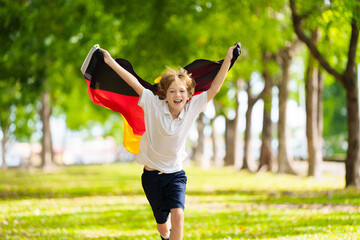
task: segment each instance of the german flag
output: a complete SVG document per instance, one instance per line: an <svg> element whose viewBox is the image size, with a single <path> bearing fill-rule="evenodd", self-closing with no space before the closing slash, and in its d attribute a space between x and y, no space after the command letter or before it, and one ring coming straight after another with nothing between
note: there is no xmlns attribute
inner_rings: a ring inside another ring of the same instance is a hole
<svg viewBox="0 0 360 240"><path fill-rule="evenodd" d="M83 74L88 85L88 91L90 98L94 103L112 110L121 114L124 120L124 139L123 143L126 149L133 154L137 154L140 149L139 142L141 137L145 131L144 114L142 108L138 106L139 96L115 71L105 63L103 55L98 45L94 45L88 54L81 68ZM223 60L217 61L211 61L203 59L196 60L184 67L191 75L196 82L195 93L193 94L198 94L209 89L222 64ZM152 84L144 80L136 74L130 62L124 59L116 58L116 62L138 79L143 86L156 94L157 90L157 84ZM230 68L231 68L241 52L241 45L237 42L237 46L234 50Z"/></svg>

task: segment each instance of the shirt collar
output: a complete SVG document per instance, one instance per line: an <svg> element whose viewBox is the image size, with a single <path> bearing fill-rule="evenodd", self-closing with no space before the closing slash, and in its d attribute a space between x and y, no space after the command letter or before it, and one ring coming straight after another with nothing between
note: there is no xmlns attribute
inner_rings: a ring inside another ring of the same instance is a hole
<svg viewBox="0 0 360 240"><path fill-rule="evenodd" d="M164 101L163 109L163 113L167 115L170 115L171 120L172 118L171 113L169 109L168 104ZM178 117L179 120L182 120L184 116L185 112L185 108L187 104L185 104L185 105L181 111Z"/></svg>

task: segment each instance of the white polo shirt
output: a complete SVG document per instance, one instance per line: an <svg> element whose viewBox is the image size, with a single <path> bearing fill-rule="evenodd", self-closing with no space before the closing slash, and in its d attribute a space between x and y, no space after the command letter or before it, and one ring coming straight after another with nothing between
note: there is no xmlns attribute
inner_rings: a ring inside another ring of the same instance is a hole
<svg viewBox="0 0 360 240"><path fill-rule="evenodd" d="M153 94L150 90L144 89L138 104L144 111L145 126L146 130L140 141L140 150L136 158L136 161L141 164L165 173L173 173L182 170L182 163L187 156L185 149L186 140L191 127L199 114L204 110L207 103L207 92L204 92L198 95L192 97L191 101L187 102L176 119L173 120L167 104L164 100L160 100L158 96Z"/></svg>

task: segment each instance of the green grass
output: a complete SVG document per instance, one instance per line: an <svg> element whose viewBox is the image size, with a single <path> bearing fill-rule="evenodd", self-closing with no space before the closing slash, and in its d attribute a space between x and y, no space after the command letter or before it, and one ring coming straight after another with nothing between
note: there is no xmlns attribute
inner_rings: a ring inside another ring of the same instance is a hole
<svg viewBox="0 0 360 240"><path fill-rule="evenodd" d="M184 231L184 239L360 239L360 204L359 191L352 189L344 190L344 179L336 176L325 176L320 182L314 179L283 175L276 175L268 173L253 174L229 168L204 170L194 167L186 169L188 178ZM16 169L0 172L0 239L159 239L150 208L141 188L140 177L142 171L141 166L133 163L62 167L51 173L44 173L38 170L28 171Z"/></svg>

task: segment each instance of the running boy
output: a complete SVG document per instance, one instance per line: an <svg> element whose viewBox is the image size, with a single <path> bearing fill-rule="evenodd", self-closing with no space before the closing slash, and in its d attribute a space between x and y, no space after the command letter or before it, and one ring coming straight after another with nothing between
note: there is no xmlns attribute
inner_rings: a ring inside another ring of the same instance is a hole
<svg viewBox="0 0 360 240"><path fill-rule="evenodd" d="M104 61L123 79L133 88L140 97L138 105L143 108L144 114L146 131L141 138L140 143L140 151L136 159L138 163L144 165L144 171L142 175L142 185L147 198L152 208L153 213L157 223L157 227L162 239L178 240L183 238L184 208L187 177L182 169L182 162L186 159L185 145L189 130L199 114L210 100L218 93L224 81L231 63L234 48L238 45L230 47L220 69L208 90L198 95L193 96L195 86L195 82L187 73L184 69L175 70L171 69L162 75L161 79L158 86L158 95L154 95L150 90L144 88L133 75L128 72L115 61L106 50L101 49L104 56ZM171 212L171 219L168 218Z"/></svg>

